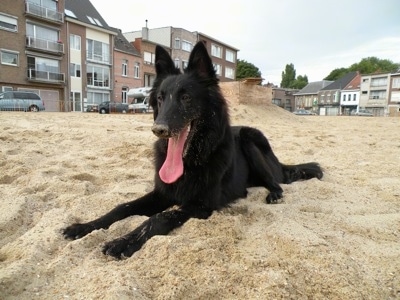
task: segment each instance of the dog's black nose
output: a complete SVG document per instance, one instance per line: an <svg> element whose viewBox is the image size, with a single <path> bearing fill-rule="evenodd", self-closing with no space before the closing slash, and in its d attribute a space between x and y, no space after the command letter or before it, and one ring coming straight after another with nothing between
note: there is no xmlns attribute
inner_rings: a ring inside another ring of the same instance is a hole
<svg viewBox="0 0 400 300"><path fill-rule="evenodd" d="M163 124L155 124L152 126L152 130L154 134L158 137L163 138L168 138L170 135L170 131L168 126Z"/></svg>

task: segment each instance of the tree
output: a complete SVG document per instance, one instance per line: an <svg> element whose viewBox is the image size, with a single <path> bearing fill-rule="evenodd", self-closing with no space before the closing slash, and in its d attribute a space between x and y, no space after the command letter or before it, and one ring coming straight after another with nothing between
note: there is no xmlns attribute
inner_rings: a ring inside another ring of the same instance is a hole
<svg viewBox="0 0 400 300"><path fill-rule="evenodd" d="M237 61L236 74L236 79L239 80L246 78L252 77L253 78L261 78L261 71L254 64L250 63L245 60L242 60L238 59Z"/></svg>
<svg viewBox="0 0 400 300"><path fill-rule="evenodd" d="M331 72L328 76L323 79L325 80L334 81L342 77L349 72L348 68L338 68L331 71Z"/></svg>
<svg viewBox="0 0 400 300"><path fill-rule="evenodd" d="M291 63L292 64L287 64L285 68L285 71L282 72L282 78L281 85L279 85L283 88L300 89L301 89L308 84L308 79L307 75L301 76L303 75L298 75L296 79L296 71L293 64Z"/></svg>
<svg viewBox="0 0 400 300"><path fill-rule="evenodd" d="M290 88L290 87L295 80L296 78L296 69L295 71L294 66L291 62L291 64L287 64L285 68L285 71L282 72L282 80L280 86L280 87L285 88Z"/></svg>
<svg viewBox="0 0 400 300"><path fill-rule="evenodd" d="M301 76L300 74L295 81L291 84L290 88L295 89L299 89L299 90L305 87L308 83L308 79L307 75Z"/></svg>
<svg viewBox="0 0 400 300"><path fill-rule="evenodd" d="M334 69L328 76L323 79L328 80L336 80L340 78L344 75L350 72L354 71L358 71L362 74L386 73L397 72L400 68L400 63L394 63L390 60L386 59L380 59L376 57L366 57L368 58L363 58L360 62L352 64L349 68L342 68Z"/></svg>

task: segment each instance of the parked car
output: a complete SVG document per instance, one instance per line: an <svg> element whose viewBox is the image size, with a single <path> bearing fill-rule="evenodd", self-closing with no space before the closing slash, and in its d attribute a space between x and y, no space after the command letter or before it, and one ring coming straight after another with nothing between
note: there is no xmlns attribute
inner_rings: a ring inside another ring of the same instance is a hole
<svg viewBox="0 0 400 300"><path fill-rule="evenodd" d="M42 100L40 96L35 93L31 92L13 91L6 92L0 93L0 111L29 111L36 112L45 110L44 102Z"/></svg>
<svg viewBox="0 0 400 300"><path fill-rule="evenodd" d="M316 114L310 111L303 109L299 109L293 112L293 113L297 115L316 115Z"/></svg>
<svg viewBox="0 0 400 300"><path fill-rule="evenodd" d="M143 113L150 112L152 111L152 107L149 104L149 97L145 97L143 101L144 102L140 102L136 103L132 102L133 103L129 104L129 111L132 112L139 112ZM133 101L135 101L134 99Z"/></svg>
<svg viewBox="0 0 400 300"><path fill-rule="evenodd" d="M98 107L98 109L99 113L103 114L110 113L127 113L129 108L128 109L128 104L124 103L107 101L103 101L105 102L100 103Z"/></svg>
<svg viewBox="0 0 400 300"><path fill-rule="evenodd" d="M351 111L351 115L358 116L373 116L373 114L369 111L365 109L359 109L358 111L355 109Z"/></svg>

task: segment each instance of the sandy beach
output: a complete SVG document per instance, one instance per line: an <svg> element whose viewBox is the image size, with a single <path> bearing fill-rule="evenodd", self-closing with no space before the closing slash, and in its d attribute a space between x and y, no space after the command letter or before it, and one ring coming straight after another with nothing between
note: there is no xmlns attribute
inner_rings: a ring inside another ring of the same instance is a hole
<svg viewBox="0 0 400 300"><path fill-rule="evenodd" d="M152 190L153 169L152 158L152 145L156 138L151 132L152 116L147 114L48 113L0 112L0 299L35 299L39 300L72 299L400 299L400 118L296 116L273 105L256 106L238 105L230 109L232 124L250 125L263 131L281 162L290 164L318 161L326 172L322 180L314 179L282 186L284 190L283 203L268 206L265 202L267 191L262 188L251 188L247 198L239 200L230 207L214 213L208 220L193 219L167 236L155 236L130 258L119 261L101 254L102 243L126 234L145 220L146 216L133 216L114 224L107 230L95 231L80 240L70 241L63 238L61 229L72 223L89 221L103 214L118 204L134 199Z"/></svg>

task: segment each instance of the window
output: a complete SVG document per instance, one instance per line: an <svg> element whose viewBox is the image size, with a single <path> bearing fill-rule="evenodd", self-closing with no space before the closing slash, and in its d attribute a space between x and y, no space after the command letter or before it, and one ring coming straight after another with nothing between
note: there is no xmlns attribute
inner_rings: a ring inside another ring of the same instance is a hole
<svg viewBox="0 0 400 300"><path fill-rule="evenodd" d="M128 74L128 60L123 59L122 62L122 76L127 76Z"/></svg>
<svg viewBox="0 0 400 300"><path fill-rule="evenodd" d="M70 66L70 76L75 77L81 77L81 66L82 65L78 64L71 63Z"/></svg>
<svg viewBox="0 0 400 300"><path fill-rule="evenodd" d="M88 103L94 103L99 104L102 102L111 100L110 99L110 94L107 92L92 92L88 91L87 95Z"/></svg>
<svg viewBox="0 0 400 300"><path fill-rule="evenodd" d="M231 68L227 67L225 69L225 77L231 79L235 79L235 70Z"/></svg>
<svg viewBox="0 0 400 300"><path fill-rule="evenodd" d="M179 38L175 38L174 49L180 49L181 48L180 43L180 39Z"/></svg>
<svg viewBox="0 0 400 300"><path fill-rule="evenodd" d="M400 78L393 78L392 83L392 88L400 88Z"/></svg>
<svg viewBox="0 0 400 300"><path fill-rule="evenodd" d="M147 64L154 64L155 59L155 55L153 53L147 52L145 50L144 55L144 63Z"/></svg>
<svg viewBox="0 0 400 300"><path fill-rule="evenodd" d="M357 94L353 94L353 101L356 101L357 97Z"/></svg>
<svg viewBox="0 0 400 300"><path fill-rule="evenodd" d="M221 65L217 64L214 63L213 66L216 73L216 74L220 76L221 74Z"/></svg>
<svg viewBox="0 0 400 300"><path fill-rule="evenodd" d="M64 12L65 10L65 15L69 17L77 18L74 12L70 10L65 8Z"/></svg>
<svg viewBox="0 0 400 300"><path fill-rule="evenodd" d="M372 78L371 81L371 86L373 87L382 86L386 86L387 84L387 77L380 77L378 78Z"/></svg>
<svg viewBox="0 0 400 300"><path fill-rule="evenodd" d="M14 66L18 66L19 62L19 54L20 53L11 51L5 50L1 50L1 64Z"/></svg>
<svg viewBox="0 0 400 300"><path fill-rule="evenodd" d="M58 10L57 9L57 1L51 0L30 0L28 1L39 6L50 9L54 11Z"/></svg>
<svg viewBox="0 0 400 300"><path fill-rule="evenodd" d="M81 48L81 37L77 35L71 34L70 37L70 49L79 50L80 52Z"/></svg>
<svg viewBox="0 0 400 300"><path fill-rule="evenodd" d="M140 63L136 62L135 61L134 70L134 78L140 78Z"/></svg>
<svg viewBox="0 0 400 300"><path fill-rule="evenodd" d="M60 73L60 61L58 60L51 59L39 57L28 56L28 79L40 80L51 81L64 82L64 74Z"/></svg>
<svg viewBox="0 0 400 300"><path fill-rule="evenodd" d="M175 68L179 69L180 67L180 61L177 57L174 61Z"/></svg>
<svg viewBox="0 0 400 300"><path fill-rule="evenodd" d="M2 86L1 92L2 90L2 92L13 91L13 88L9 86Z"/></svg>
<svg viewBox="0 0 400 300"><path fill-rule="evenodd" d="M226 61L233 62L234 64L235 60L235 53L232 51L227 49L226 52Z"/></svg>
<svg viewBox="0 0 400 300"><path fill-rule="evenodd" d="M346 101L346 94L344 94L343 97L343 101Z"/></svg>
<svg viewBox="0 0 400 300"><path fill-rule="evenodd" d="M277 98L273 98L272 101L273 104L280 106L281 104L281 99Z"/></svg>
<svg viewBox="0 0 400 300"><path fill-rule="evenodd" d="M103 27L102 23L96 18L92 18L94 17L87 16L88 20L94 25L97 25Z"/></svg>
<svg viewBox="0 0 400 300"><path fill-rule="evenodd" d="M26 25L27 35L29 37L31 37L42 40L51 41L57 42L59 38L59 31L56 29L40 26L36 24L27 23Z"/></svg>
<svg viewBox="0 0 400 300"><path fill-rule="evenodd" d="M222 56L222 49L221 47L214 44L212 44L211 47L211 55L216 57L221 58Z"/></svg>
<svg viewBox="0 0 400 300"><path fill-rule="evenodd" d="M182 41L182 50L190 52L192 49L192 43L191 43L187 41Z"/></svg>
<svg viewBox="0 0 400 300"><path fill-rule="evenodd" d="M28 56L28 69L32 69L41 72L59 73L60 69L60 61L46 58Z"/></svg>
<svg viewBox="0 0 400 300"><path fill-rule="evenodd" d="M103 43L99 41L88 39L87 40L87 57L89 60L93 60L105 63L109 63L110 61L110 53L109 44Z"/></svg>
<svg viewBox="0 0 400 300"><path fill-rule="evenodd" d="M15 17L10 16L2 14L0 14L0 29L16 32L18 31L17 18Z"/></svg>
<svg viewBox="0 0 400 300"><path fill-rule="evenodd" d="M88 86L100 87L104 87L109 88L110 86L110 68L105 67L95 66L88 65L87 70L87 82Z"/></svg>
<svg viewBox="0 0 400 300"><path fill-rule="evenodd" d="M369 99L386 99L386 90L378 90L374 91L370 91L370 94Z"/></svg>
<svg viewBox="0 0 400 300"><path fill-rule="evenodd" d="M188 66L188 61L182 61L182 70L185 70Z"/></svg>

